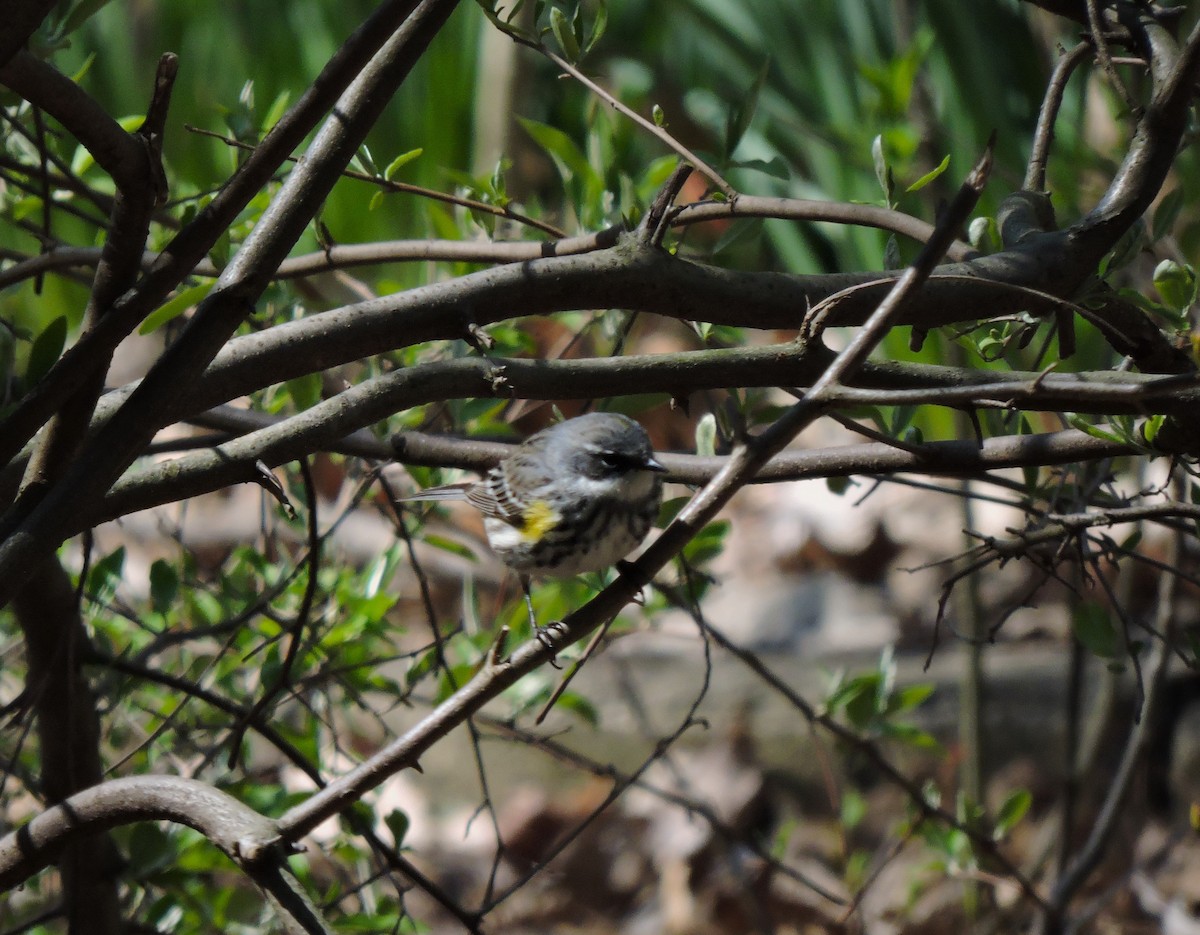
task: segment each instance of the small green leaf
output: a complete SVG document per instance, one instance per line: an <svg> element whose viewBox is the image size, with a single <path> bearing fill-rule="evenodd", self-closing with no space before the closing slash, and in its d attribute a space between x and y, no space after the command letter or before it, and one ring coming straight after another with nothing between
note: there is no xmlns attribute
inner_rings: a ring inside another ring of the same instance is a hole
<svg viewBox="0 0 1200 935"><path fill-rule="evenodd" d="M702 565L720 553L724 539L730 528L730 523L724 519L709 524L693 537L684 550L684 557L694 565Z"/></svg>
<svg viewBox="0 0 1200 935"><path fill-rule="evenodd" d="M581 56L581 51L571 25L562 9L554 6L550 13L551 28L567 60L573 63L578 62Z"/></svg>
<svg viewBox="0 0 1200 935"><path fill-rule="evenodd" d="M851 830L858 826L866 815L867 809L866 801L859 793L852 789L848 789L842 794L840 806L840 818L842 826L847 830Z"/></svg>
<svg viewBox="0 0 1200 935"><path fill-rule="evenodd" d="M1095 438L1121 444L1126 442L1117 435L1087 422L1083 417L1077 414L1071 413L1067 415L1068 424L1077 429Z"/></svg>
<svg viewBox="0 0 1200 935"><path fill-rule="evenodd" d="M400 849L410 826L410 820L406 813L396 808L384 817L384 822L392 834L395 849Z"/></svg>
<svg viewBox="0 0 1200 935"><path fill-rule="evenodd" d="M566 711L578 717L587 725L594 728L598 727L600 722L598 710L590 700L573 691L566 691L555 701L555 708Z"/></svg>
<svg viewBox="0 0 1200 935"><path fill-rule="evenodd" d="M353 161L364 174L374 177L379 175L378 169L368 146L364 143L359 148L354 157Z"/></svg>
<svg viewBox="0 0 1200 935"><path fill-rule="evenodd" d="M848 476L841 475L839 476L831 476L826 478L826 485L830 492L839 496L845 493L852 483Z"/></svg>
<svg viewBox="0 0 1200 935"><path fill-rule="evenodd" d="M69 35L81 26L89 18L113 0L79 0L71 8L65 18L59 33L64 36Z"/></svg>
<svg viewBox="0 0 1200 935"><path fill-rule="evenodd" d="M176 855L174 840L169 832L151 822L142 822L133 826L130 830L126 848L128 866L124 868L133 880L146 878L155 872L172 864Z"/></svg>
<svg viewBox="0 0 1200 935"><path fill-rule="evenodd" d="M1072 616L1072 629L1075 636L1083 647L1093 654L1104 659L1115 659L1122 653L1117 630L1108 611L1096 602L1088 601L1077 606Z"/></svg>
<svg viewBox="0 0 1200 935"><path fill-rule="evenodd" d="M389 181L393 179L400 168L420 157L423 153L423 148L416 148L397 156L386 168L384 172L384 178Z"/></svg>
<svg viewBox="0 0 1200 935"><path fill-rule="evenodd" d="M89 572L87 584L87 589L94 598L101 601L107 600L115 590L121 579L125 557L125 547L121 546L95 563Z"/></svg>
<svg viewBox="0 0 1200 935"><path fill-rule="evenodd" d="M661 106L657 103L652 106L652 117L654 122L657 127L662 128L666 126L665 112Z"/></svg>
<svg viewBox="0 0 1200 935"><path fill-rule="evenodd" d="M178 575L174 566L161 558L152 563L149 573L151 601L154 611L164 615L172 606L178 594L180 584Z"/></svg>
<svg viewBox="0 0 1200 935"><path fill-rule="evenodd" d="M598 43L607 30L608 21L607 0L600 0L592 26L592 30L583 50L583 56L586 57Z"/></svg>
<svg viewBox="0 0 1200 935"><path fill-rule="evenodd" d="M881 721L878 726L878 731L881 736L900 742L917 749L935 751L941 749L941 744L928 732L911 724L888 721Z"/></svg>
<svg viewBox="0 0 1200 935"><path fill-rule="evenodd" d="M211 290L215 284L214 280L184 290L147 316L138 329L138 333L142 335L151 333L169 321L177 317L203 300Z"/></svg>
<svg viewBox="0 0 1200 935"><path fill-rule="evenodd" d="M523 118L518 118L520 124L525 130L553 159L564 181L570 181L573 177L578 177L596 185L602 185L600 178L591 167L587 159L569 136L560 129L535 121Z"/></svg>
<svg viewBox="0 0 1200 935"><path fill-rule="evenodd" d="M893 234L890 234L886 242L882 265L885 270L894 270L901 269L905 266L900 251L897 237Z"/></svg>
<svg viewBox="0 0 1200 935"><path fill-rule="evenodd" d="M871 676L860 680L856 679L850 683L859 690L851 693L847 699L844 708L847 717L854 726L860 730L865 730L875 719L877 712L877 699L876 695L879 685L878 677Z"/></svg>
<svg viewBox="0 0 1200 935"><path fill-rule="evenodd" d="M998 812L993 833L993 839L999 840L1006 836L1027 813L1031 807L1033 799L1031 793L1026 790L1016 790L1009 795L1002 804Z"/></svg>
<svg viewBox="0 0 1200 935"><path fill-rule="evenodd" d="M32 387L47 373L60 357L64 347L68 329L66 316L59 316L50 322L35 338L31 347L25 373L25 383L27 387Z"/></svg>
<svg viewBox="0 0 1200 935"><path fill-rule="evenodd" d="M948 153L939 165L919 178L906 189L906 193L913 193L919 191L937 178L947 170L949 166L951 157Z"/></svg>
<svg viewBox="0 0 1200 935"><path fill-rule="evenodd" d="M968 226L968 240L975 249L984 253L991 253L997 251L1001 245L998 227L994 218L985 216L980 216L973 219Z"/></svg>
<svg viewBox="0 0 1200 935"><path fill-rule="evenodd" d="M13 220L20 221L33 216L41 212L43 207L44 202L40 197L34 196L29 196L16 200L11 210L11 216Z"/></svg>
<svg viewBox="0 0 1200 935"><path fill-rule="evenodd" d="M310 408L321 400L322 382L320 374L305 374L305 375L286 381L285 385L296 411L303 411Z"/></svg>
<svg viewBox="0 0 1200 935"><path fill-rule="evenodd" d="M785 161L780 156L773 156L770 160L754 159L732 162L730 166L748 171L754 171L782 181L789 181L791 177L791 170Z"/></svg>
<svg viewBox="0 0 1200 935"><path fill-rule="evenodd" d="M696 448L697 455L706 457L715 455L715 446L717 430L715 415L711 412L705 414L698 422L695 430Z"/></svg>
<svg viewBox="0 0 1200 935"><path fill-rule="evenodd" d="M407 688L411 689L418 683L438 667L440 649L435 646L417 658L409 668L405 675L405 684Z"/></svg>
<svg viewBox="0 0 1200 935"><path fill-rule="evenodd" d="M473 561L477 561L477 556L465 544L440 536L428 533L423 536L423 540L427 545L457 556Z"/></svg>
<svg viewBox="0 0 1200 935"><path fill-rule="evenodd" d="M935 685L928 683L924 683L904 687L896 692L889 701L888 713L896 713L909 711L923 704L935 692Z"/></svg>
<svg viewBox="0 0 1200 935"><path fill-rule="evenodd" d="M291 92L285 89L279 93L272 102L261 122L261 129L265 131L272 129L284 115L290 102Z"/></svg>
<svg viewBox="0 0 1200 935"><path fill-rule="evenodd" d="M726 123L725 142L725 154L731 155L749 127L754 116L761 91L766 79L769 67L769 59L765 59L749 88L730 113Z"/></svg>
<svg viewBox="0 0 1200 935"><path fill-rule="evenodd" d="M1196 298L1197 286L1197 277L1193 267L1167 259L1160 262L1154 271L1153 280L1156 290L1167 305L1177 312L1182 312L1188 308Z"/></svg>
<svg viewBox="0 0 1200 935"><path fill-rule="evenodd" d="M884 193L888 207L894 204L894 179L890 168L887 163L883 143L883 135L876 135L872 141L871 148L872 159L877 179Z"/></svg>

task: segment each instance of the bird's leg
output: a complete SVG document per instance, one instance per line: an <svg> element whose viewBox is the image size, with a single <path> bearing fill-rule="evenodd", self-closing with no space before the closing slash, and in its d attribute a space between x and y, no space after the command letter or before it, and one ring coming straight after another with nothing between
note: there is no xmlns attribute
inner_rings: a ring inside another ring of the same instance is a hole
<svg viewBox="0 0 1200 935"><path fill-rule="evenodd" d="M630 573L634 567L632 563L623 559L616 562L615 567L618 573L624 575ZM645 607L645 593L644 588L640 588L633 598L633 602L640 606Z"/></svg>
<svg viewBox="0 0 1200 935"><path fill-rule="evenodd" d="M553 646L550 638L556 624L552 624L545 628L540 627L537 623L531 597L530 577L522 574L519 578L527 607L531 629L538 641L547 649L553 652ZM560 668L552 654L549 661L553 667Z"/></svg>
<svg viewBox="0 0 1200 935"><path fill-rule="evenodd" d="M536 633L539 629L537 625L535 613L531 597L531 585L529 576L522 574L518 576L527 608L530 626L532 630Z"/></svg>

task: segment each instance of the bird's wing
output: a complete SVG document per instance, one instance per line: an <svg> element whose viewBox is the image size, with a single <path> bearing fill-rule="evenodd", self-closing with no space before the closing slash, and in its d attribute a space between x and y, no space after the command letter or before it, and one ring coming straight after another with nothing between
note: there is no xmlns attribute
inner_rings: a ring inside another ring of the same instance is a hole
<svg viewBox="0 0 1200 935"><path fill-rule="evenodd" d="M524 453L518 452L489 472L485 479L471 487L466 493L466 499L486 516L500 520L519 529L524 527L526 520L526 512L533 502L533 494L548 481L545 470L536 457L525 457ZM520 476L524 499L515 495L512 483L513 476Z"/></svg>

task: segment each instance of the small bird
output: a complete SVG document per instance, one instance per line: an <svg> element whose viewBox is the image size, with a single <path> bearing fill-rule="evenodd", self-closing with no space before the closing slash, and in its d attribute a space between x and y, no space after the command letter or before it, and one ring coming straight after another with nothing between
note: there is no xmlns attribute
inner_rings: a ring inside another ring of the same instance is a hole
<svg viewBox="0 0 1200 935"><path fill-rule="evenodd" d="M413 501L464 500L482 512L489 545L502 561L519 574L531 622L536 627L529 590L530 576L568 577L614 565L642 542L659 511L664 467L656 460L645 429L627 416L611 413L591 413L558 423L530 436L481 480L429 488L404 498Z"/></svg>

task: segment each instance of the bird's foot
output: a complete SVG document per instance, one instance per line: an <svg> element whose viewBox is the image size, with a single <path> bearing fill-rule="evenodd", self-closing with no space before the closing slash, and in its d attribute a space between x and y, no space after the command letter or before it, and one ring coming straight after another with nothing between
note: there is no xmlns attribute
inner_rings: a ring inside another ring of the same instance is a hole
<svg viewBox="0 0 1200 935"><path fill-rule="evenodd" d="M562 621L555 621L543 626L535 626L535 637L542 646L551 652L550 663L555 669L561 669L555 658L555 640L563 637L567 631Z"/></svg>

